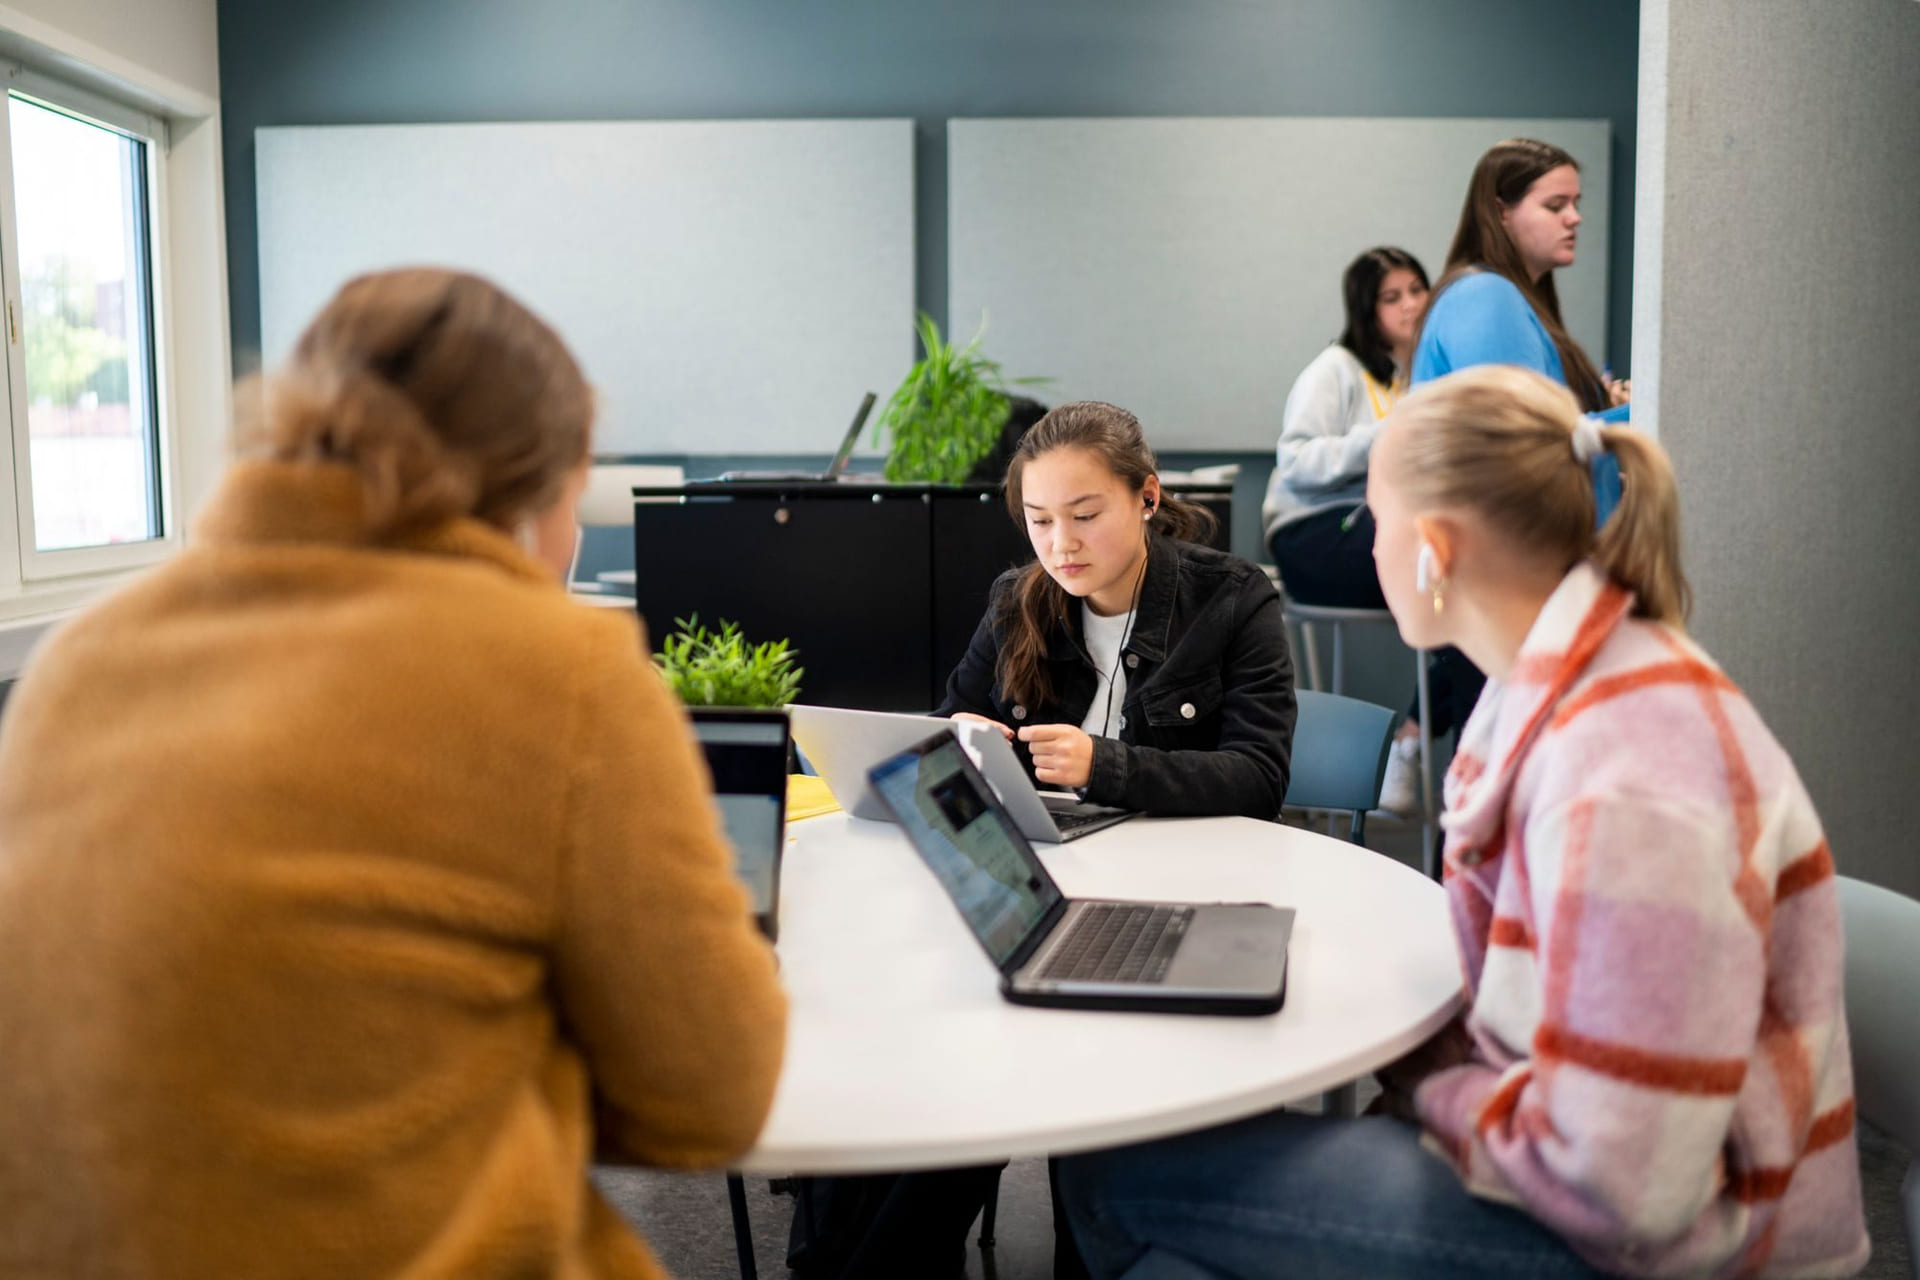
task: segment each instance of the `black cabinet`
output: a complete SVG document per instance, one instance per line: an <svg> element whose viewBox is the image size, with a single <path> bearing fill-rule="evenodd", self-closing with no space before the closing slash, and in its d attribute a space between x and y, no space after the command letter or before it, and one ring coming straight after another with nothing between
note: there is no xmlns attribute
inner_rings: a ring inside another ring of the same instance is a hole
<svg viewBox="0 0 1920 1280"><path fill-rule="evenodd" d="M803 702L916 713L934 708L986 607L988 590L999 573L1032 557L1025 535L1008 517L998 486L926 486L757 481L636 490L634 529L637 606L655 646L677 620L696 612L707 625L731 619L754 641L786 637L800 653ZM1226 490L1182 491L1225 514Z"/></svg>

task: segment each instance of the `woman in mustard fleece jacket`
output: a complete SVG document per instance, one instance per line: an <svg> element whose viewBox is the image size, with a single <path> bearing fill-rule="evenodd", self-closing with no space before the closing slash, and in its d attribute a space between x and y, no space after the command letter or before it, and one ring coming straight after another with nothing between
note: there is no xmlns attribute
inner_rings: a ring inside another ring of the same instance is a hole
<svg viewBox="0 0 1920 1280"><path fill-rule="evenodd" d="M286 369L262 384L238 461L198 520L190 549L67 625L36 654L0 730L0 1274L186 1277L655 1277L662 1270L586 1180L593 1155L679 1167L723 1164L751 1144L768 1110L783 1048L785 1006L770 952L753 929L683 713L651 669L633 616L579 607L562 590L588 456L592 395L569 353L546 325L485 281L417 269L351 281L304 333Z"/></svg>

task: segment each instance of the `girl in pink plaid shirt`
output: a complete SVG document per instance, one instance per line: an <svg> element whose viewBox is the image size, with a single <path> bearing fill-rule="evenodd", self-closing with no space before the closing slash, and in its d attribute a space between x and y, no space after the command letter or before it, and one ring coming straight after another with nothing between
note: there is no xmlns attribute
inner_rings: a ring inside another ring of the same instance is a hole
<svg viewBox="0 0 1920 1280"><path fill-rule="evenodd" d="M1485 365L1429 383L1397 407L1377 442L1369 483L1379 578L1404 640L1420 649L1455 644L1491 677L1447 776L1445 876L1469 1004L1463 1018L1381 1076L1380 1114L1349 1121L1279 1113L1179 1139L1070 1161L1061 1180L1077 1238L1096 1276L1198 1277L1847 1276L1869 1256L1859 1189L1834 864L1795 768L1738 689L1681 630L1689 595L1680 570L1676 491L1664 453L1648 437L1584 419L1566 389L1519 368ZM1607 454L1620 467L1623 499L1596 533L1592 466Z"/></svg>

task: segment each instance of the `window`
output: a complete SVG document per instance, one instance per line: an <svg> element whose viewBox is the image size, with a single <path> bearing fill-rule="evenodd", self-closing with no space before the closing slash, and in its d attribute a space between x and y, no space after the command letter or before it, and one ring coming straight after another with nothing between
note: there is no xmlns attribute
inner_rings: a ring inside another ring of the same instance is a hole
<svg viewBox="0 0 1920 1280"><path fill-rule="evenodd" d="M160 292L154 252L164 126L129 110L16 69L10 74L0 155L0 280L5 293L6 388L12 447L0 461L0 504L11 498L11 520L0 520L0 586L103 572L148 562L164 552L171 526L169 469L156 310Z"/></svg>

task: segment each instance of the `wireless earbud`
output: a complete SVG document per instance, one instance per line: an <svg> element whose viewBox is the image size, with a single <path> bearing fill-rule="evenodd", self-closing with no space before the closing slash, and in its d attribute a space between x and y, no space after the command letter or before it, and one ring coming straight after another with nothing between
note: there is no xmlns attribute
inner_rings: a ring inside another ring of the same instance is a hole
<svg viewBox="0 0 1920 1280"><path fill-rule="evenodd" d="M1431 544L1421 543L1416 562L1416 589L1423 593L1430 590L1435 570L1435 554Z"/></svg>

